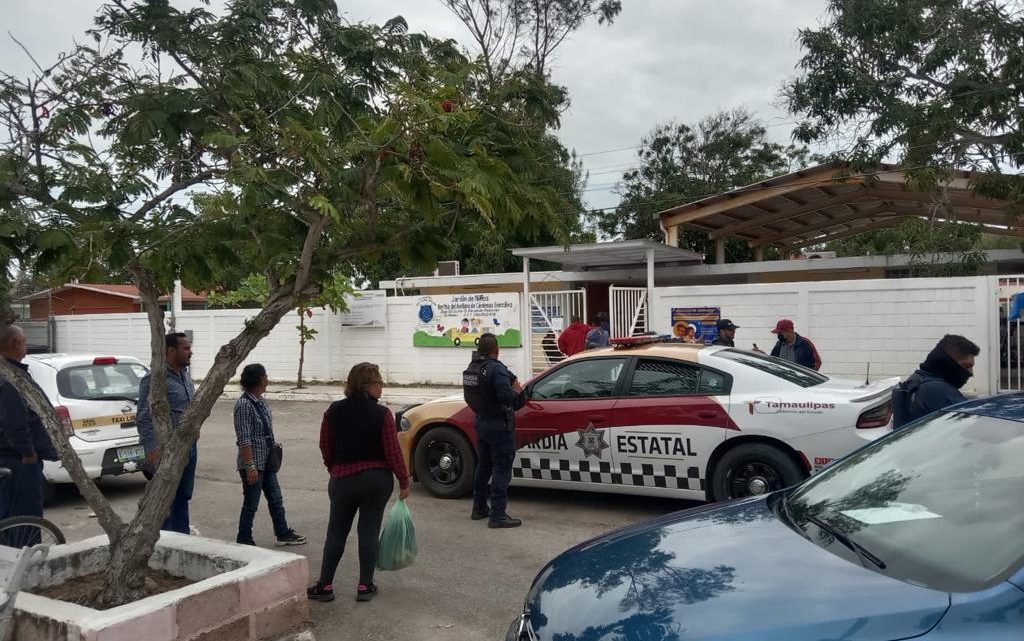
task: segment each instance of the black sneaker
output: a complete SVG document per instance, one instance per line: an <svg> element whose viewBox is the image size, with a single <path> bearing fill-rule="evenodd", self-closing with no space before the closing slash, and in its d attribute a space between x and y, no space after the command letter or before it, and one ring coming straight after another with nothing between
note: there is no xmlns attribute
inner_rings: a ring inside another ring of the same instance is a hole
<svg viewBox="0 0 1024 641"><path fill-rule="evenodd" d="M307 599L322 602L329 602L334 600L333 588L332 584L324 584L319 581L307 589Z"/></svg>
<svg viewBox="0 0 1024 641"><path fill-rule="evenodd" d="M490 509L485 507L486 508L480 509L474 507L471 513L471 519L475 521L485 519L490 517Z"/></svg>
<svg viewBox="0 0 1024 641"><path fill-rule="evenodd" d="M276 546L293 546L302 545L307 542L307 538L289 529L284 535L277 537Z"/></svg>
<svg viewBox="0 0 1024 641"><path fill-rule="evenodd" d="M371 582L369 585L359 584L357 590L357 595L356 600L359 602L366 602L371 600L377 593L377 588L375 584Z"/></svg>
<svg viewBox="0 0 1024 641"><path fill-rule="evenodd" d="M256 546L256 542L252 539L242 540L243 539L239 539L235 541L238 544L252 546Z"/></svg>
<svg viewBox="0 0 1024 641"><path fill-rule="evenodd" d="M488 527L491 528L513 528L521 526L522 522L520 519L510 517L506 514L501 516L493 517L489 520Z"/></svg>

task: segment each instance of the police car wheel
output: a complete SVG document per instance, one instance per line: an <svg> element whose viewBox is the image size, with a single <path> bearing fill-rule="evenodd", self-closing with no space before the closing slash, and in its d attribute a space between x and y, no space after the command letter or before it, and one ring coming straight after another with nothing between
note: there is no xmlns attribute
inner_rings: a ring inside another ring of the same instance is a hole
<svg viewBox="0 0 1024 641"><path fill-rule="evenodd" d="M441 498L461 498L471 493L476 465L475 454L468 440L462 432L452 427L436 427L425 433L416 446L413 462L418 481L432 494Z"/></svg>
<svg viewBox="0 0 1024 641"><path fill-rule="evenodd" d="M712 493L715 500L726 500L766 494L794 485L805 478L804 472L788 454L777 447L761 443L750 443L737 446L721 457L711 475Z"/></svg>

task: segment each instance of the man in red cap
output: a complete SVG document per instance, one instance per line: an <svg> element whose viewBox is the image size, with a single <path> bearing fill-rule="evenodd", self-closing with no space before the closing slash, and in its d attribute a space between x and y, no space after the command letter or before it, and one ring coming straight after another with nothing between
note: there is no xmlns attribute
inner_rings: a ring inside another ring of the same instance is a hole
<svg viewBox="0 0 1024 641"><path fill-rule="evenodd" d="M821 365L821 359L813 343L808 339L795 332L793 320L781 319L772 331L779 338L770 355L790 361L811 369L819 370Z"/></svg>

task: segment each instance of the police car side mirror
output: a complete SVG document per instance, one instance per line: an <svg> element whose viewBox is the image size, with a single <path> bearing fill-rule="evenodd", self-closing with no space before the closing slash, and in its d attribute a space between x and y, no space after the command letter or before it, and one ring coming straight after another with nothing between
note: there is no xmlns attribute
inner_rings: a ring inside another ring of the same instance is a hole
<svg viewBox="0 0 1024 641"><path fill-rule="evenodd" d="M526 385L523 390L525 397L529 399L530 398L532 397L533 387L532 383L531 385Z"/></svg>

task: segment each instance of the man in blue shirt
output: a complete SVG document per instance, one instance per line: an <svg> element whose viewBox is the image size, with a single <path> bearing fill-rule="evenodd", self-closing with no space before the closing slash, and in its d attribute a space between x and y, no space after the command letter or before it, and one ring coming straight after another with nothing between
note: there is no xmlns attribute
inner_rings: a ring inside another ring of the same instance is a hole
<svg viewBox="0 0 1024 641"><path fill-rule="evenodd" d="M43 460L56 461L59 457L38 415L30 409L26 401L11 383L0 381L0 467L8 468L11 474L0 480L0 518L23 515L43 516ZM21 362L27 354L26 339L22 329L15 325L0 325L0 357L6 359L9 364L27 371L27 366Z"/></svg>
<svg viewBox="0 0 1024 641"><path fill-rule="evenodd" d="M165 363L168 399L173 427L177 428L183 414L195 395L195 387L188 370L192 354L191 343L185 333L168 333L165 338ZM197 461L197 448L194 442L189 453L188 462L182 474L170 512L161 529L190 534L189 505L193 490ZM153 425L149 403L150 375L146 374L140 383L137 422L141 443L145 449L149 463L155 470L160 458L160 452Z"/></svg>

